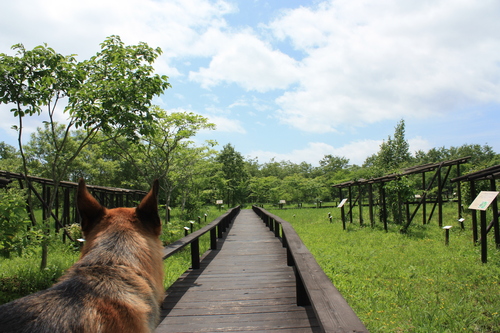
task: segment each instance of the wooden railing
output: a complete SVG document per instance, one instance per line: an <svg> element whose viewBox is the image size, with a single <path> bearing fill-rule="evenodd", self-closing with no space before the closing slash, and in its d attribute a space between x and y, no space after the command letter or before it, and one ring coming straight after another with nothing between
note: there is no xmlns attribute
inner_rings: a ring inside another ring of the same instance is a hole
<svg viewBox="0 0 500 333"><path fill-rule="evenodd" d="M208 232L210 232L210 250L217 250L217 238L222 238L223 234L240 211L240 206L230 209L229 209L229 210L204 227L186 236L179 240L164 247L163 252L163 258L164 260L176 253L191 243L191 253L192 269L200 269L200 255L199 238Z"/></svg>
<svg viewBox="0 0 500 333"><path fill-rule="evenodd" d="M293 228L290 223L271 213L260 207L252 206L253 210L274 233L276 237L281 237L284 246L287 250L287 262L289 266L293 266L296 279L297 301L297 305L301 306L310 305L312 308L321 327L324 332L368 332L365 326L352 309L318 264L313 256L303 243L298 235Z"/></svg>

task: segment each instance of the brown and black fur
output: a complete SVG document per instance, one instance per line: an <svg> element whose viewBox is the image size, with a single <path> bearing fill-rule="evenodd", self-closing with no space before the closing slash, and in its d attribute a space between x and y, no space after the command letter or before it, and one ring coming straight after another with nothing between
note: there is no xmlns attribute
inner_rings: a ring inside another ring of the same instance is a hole
<svg viewBox="0 0 500 333"><path fill-rule="evenodd" d="M77 196L77 204L82 220L81 225L86 242L82 249L80 260L76 262L58 282L50 288L0 306L0 332L6 333L15 332L46 333L73 332L131 332L135 333L152 332L158 323L160 302L163 296L163 282L162 247L159 238L161 227L157 205L158 182L155 181L151 190L136 208L122 208L108 209L100 205L88 192L84 181L80 179Z"/></svg>

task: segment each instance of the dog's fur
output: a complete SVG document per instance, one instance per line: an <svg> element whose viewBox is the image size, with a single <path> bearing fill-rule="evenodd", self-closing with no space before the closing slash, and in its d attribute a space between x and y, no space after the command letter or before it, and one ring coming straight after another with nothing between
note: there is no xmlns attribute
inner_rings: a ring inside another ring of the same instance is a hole
<svg viewBox="0 0 500 333"><path fill-rule="evenodd" d="M77 204L82 220L81 226L86 242L82 249L80 260L76 262L58 282L50 288L0 306L0 332L44 332L48 333L71 332L131 332L135 333L152 332L158 324L160 305L163 295L163 282L162 247L159 238L161 226L157 205L158 181L155 181L151 190L144 198L137 208L122 208L108 209L100 205L88 191L84 181L80 179L77 195Z"/></svg>

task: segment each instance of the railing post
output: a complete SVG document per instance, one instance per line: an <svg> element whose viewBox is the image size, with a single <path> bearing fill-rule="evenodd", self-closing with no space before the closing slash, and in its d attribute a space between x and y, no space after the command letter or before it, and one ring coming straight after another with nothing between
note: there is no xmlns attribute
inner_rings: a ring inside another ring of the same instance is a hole
<svg viewBox="0 0 500 333"><path fill-rule="evenodd" d="M192 269L199 269L200 267L199 247L199 240L197 237L191 244L191 255L192 265Z"/></svg>
<svg viewBox="0 0 500 333"><path fill-rule="evenodd" d="M222 231L223 234L226 230L226 217L224 217L219 225L221 227Z"/></svg>
<svg viewBox="0 0 500 333"><path fill-rule="evenodd" d="M270 231L274 231L274 219L269 217L269 221L270 219L269 223L268 228L269 226Z"/></svg>
<svg viewBox="0 0 500 333"><path fill-rule="evenodd" d="M214 228L210 230L210 234L211 250L216 250L217 248L217 239L216 228Z"/></svg>
<svg viewBox="0 0 500 333"><path fill-rule="evenodd" d="M275 233L275 237L280 237L280 225L275 219L275 228L274 226Z"/></svg>
<svg viewBox="0 0 500 333"><path fill-rule="evenodd" d="M297 306L304 306L311 305L309 298L306 291L305 287L296 267L297 266L293 266L296 280L296 298Z"/></svg>

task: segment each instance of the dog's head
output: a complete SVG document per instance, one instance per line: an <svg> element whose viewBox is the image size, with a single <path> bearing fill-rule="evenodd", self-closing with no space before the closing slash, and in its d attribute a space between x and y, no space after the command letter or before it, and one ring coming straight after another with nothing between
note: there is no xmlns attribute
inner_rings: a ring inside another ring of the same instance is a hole
<svg viewBox="0 0 500 333"><path fill-rule="evenodd" d="M159 188L159 184L158 179L154 181L151 189L136 208L120 208L108 209L101 205L88 191L84 180L80 179L77 192L77 205L79 213L81 217L81 227L85 238L99 230L103 230L111 226L124 229L134 229L157 236L161 234L161 221L158 214L157 196Z"/></svg>

